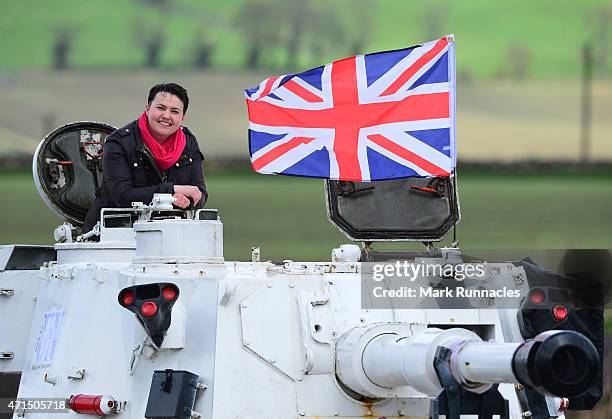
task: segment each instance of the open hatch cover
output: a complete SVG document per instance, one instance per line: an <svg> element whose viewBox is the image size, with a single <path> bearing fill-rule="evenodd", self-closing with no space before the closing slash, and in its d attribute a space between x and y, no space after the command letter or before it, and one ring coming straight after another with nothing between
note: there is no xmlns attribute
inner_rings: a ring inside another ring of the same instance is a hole
<svg viewBox="0 0 612 419"><path fill-rule="evenodd" d="M95 193L102 180L102 171L101 160L103 145L107 135L116 130L113 126L96 122L75 122L60 127L48 134L40 143L33 157L33 176L38 191L42 199L52 211L62 218L76 226L82 226L88 210L95 198Z"/></svg>
<svg viewBox="0 0 612 419"><path fill-rule="evenodd" d="M446 177L430 178L409 177L400 179L370 182L325 181L328 217L332 223L351 239L362 241L418 241L425 242L441 240L445 235L460 219L460 215L454 179Z"/></svg>

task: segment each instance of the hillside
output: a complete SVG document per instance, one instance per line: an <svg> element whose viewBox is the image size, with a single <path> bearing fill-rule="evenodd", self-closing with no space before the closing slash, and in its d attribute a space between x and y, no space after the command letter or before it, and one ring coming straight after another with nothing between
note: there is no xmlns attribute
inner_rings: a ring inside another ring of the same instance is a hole
<svg viewBox="0 0 612 419"><path fill-rule="evenodd" d="M448 33L455 33L457 41L458 73L467 78L515 77L562 78L579 77L581 49L584 42L591 41L595 49L597 75L608 78L612 73L610 42L612 35L612 8L606 0L585 0L577 2L547 0L502 2L485 0L408 2L388 0L337 0L333 2L314 0L308 2L273 0L232 0L203 2L196 0L112 0L98 1L64 0L49 1L24 0L17 2L4 2L0 22L0 71L17 71L25 69L46 69L52 66L52 51L63 38L67 49L67 65L74 68L127 69L143 67L147 60L145 45L159 41L157 66L168 69L183 69L193 67L197 52L205 54L204 66L234 70L245 65L249 46L257 39L261 41L260 67L303 69L358 52L368 52L406 47ZM295 43L296 62L290 62L288 45Z"/></svg>

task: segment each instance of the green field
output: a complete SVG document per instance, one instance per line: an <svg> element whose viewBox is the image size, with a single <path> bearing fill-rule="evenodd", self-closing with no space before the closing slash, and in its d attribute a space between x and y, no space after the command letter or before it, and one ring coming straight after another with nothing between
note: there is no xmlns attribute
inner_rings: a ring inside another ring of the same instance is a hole
<svg viewBox="0 0 612 419"><path fill-rule="evenodd" d="M459 191L462 217L457 233L461 247L468 249L612 248L612 175L516 175L508 176L470 173L459 176ZM329 260L332 248L350 241L326 220L322 181L318 180L243 174L211 173L207 178L210 199L207 207L218 208L224 223L225 256L227 260L248 260L252 246L261 246L263 259ZM0 194L3 198L0 208L3 216L0 222L0 243L52 243L52 229L61 223L47 208L37 194L30 176L26 174L2 174L0 178ZM417 245L398 245L404 248Z"/></svg>
<svg viewBox="0 0 612 419"><path fill-rule="evenodd" d="M291 10L301 6L302 38L298 68L322 64L329 60L355 54L357 38L363 37L363 47L357 47L360 53L407 47L449 33L457 36L459 73L470 78L511 76L516 66L523 66L527 77L577 77L580 73L580 53L583 42L592 41L599 57L610 54L609 2L605 0L562 1L546 0L487 1L433 0L425 2L382 0L337 0L330 2L315 0L307 2L272 0L259 0L258 4L271 6L279 16L262 22L252 15L253 25L267 30L269 40L265 44L264 66L279 67L285 63L284 45L297 24ZM192 65L196 39L210 42L213 48L212 63L214 67L229 69L241 67L245 61L246 41L242 25L236 18L247 0L214 1L184 0L163 1L139 0L109 0L101 1L59 0L53 1L24 0L3 2L0 18L0 68L9 71L51 67L51 47L61 33L68 31L74 37L70 61L76 68L133 68L142 66L144 61L143 40L160 29L164 44L160 61L165 68L183 69ZM612 60L599 61L599 75L609 76L612 71ZM168 5L160 9L152 7L152 3Z"/></svg>

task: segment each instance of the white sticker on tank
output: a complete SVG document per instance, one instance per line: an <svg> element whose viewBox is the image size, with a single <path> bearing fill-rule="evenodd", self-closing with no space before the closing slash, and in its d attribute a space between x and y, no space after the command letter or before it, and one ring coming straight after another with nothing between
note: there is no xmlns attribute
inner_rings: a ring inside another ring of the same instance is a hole
<svg viewBox="0 0 612 419"><path fill-rule="evenodd" d="M38 336L35 348L35 352L32 367L33 370L50 366L52 363L63 318L63 311L52 311L45 313L44 321Z"/></svg>

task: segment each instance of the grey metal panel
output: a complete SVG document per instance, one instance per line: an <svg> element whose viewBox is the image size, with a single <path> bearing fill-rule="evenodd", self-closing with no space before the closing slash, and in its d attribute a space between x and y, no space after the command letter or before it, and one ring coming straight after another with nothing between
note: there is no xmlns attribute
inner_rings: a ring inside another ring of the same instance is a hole
<svg viewBox="0 0 612 419"><path fill-rule="evenodd" d="M454 180L450 178L421 178L412 177L406 178L366 183L362 182L348 182L326 181L327 208L330 220L353 240L374 241L438 241L458 222L460 215Z"/></svg>
<svg viewBox="0 0 612 419"><path fill-rule="evenodd" d="M56 251L53 246L19 245L13 245L0 247L0 271L19 270L38 270L43 264L43 263L56 260Z"/></svg>
<svg viewBox="0 0 612 419"><path fill-rule="evenodd" d="M0 399L14 399L17 397L19 385L21 377L21 372L14 372L4 373L0 372ZM5 413L0 413L0 419L11 419L13 414Z"/></svg>

